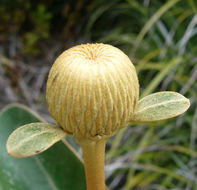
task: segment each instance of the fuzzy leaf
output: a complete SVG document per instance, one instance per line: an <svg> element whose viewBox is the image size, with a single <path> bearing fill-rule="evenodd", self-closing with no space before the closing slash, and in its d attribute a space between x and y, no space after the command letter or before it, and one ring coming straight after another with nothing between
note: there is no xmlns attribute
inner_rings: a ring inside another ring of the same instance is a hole
<svg viewBox="0 0 197 190"><path fill-rule="evenodd" d="M148 122L162 120L168 119L179 115L183 113L189 108L190 104L189 100L180 94L175 92L172 92L166 91L164 92L160 92L152 94L149 95L143 98L139 101L138 106L134 115L131 121L140 122Z"/></svg>
<svg viewBox="0 0 197 190"><path fill-rule="evenodd" d="M9 136L6 147L8 152L11 156L19 158L31 156L40 153L44 151L50 147L55 143L60 140L66 136L66 133L60 128L54 125L48 123L44 123L38 122L37 123L33 123L27 124L17 129Z"/></svg>

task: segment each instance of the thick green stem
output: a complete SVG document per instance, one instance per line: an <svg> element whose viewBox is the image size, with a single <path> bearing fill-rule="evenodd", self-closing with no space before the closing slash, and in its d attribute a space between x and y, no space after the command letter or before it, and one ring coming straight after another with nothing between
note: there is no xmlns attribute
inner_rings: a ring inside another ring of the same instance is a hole
<svg viewBox="0 0 197 190"><path fill-rule="evenodd" d="M83 140L78 138L77 140L81 147L82 147L84 160L85 169L86 177L87 190L105 190L105 174L104 170L105 154L106 139L102 139L98 141Z"/></svg>

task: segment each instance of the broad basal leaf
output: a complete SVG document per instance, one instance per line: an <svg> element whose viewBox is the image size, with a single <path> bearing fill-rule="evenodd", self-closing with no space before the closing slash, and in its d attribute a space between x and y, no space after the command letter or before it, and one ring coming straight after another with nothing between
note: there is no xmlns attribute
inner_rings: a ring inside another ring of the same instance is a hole
<svg viewBox="0 0 197 190"><path fill-rule="evenodd" d="M66 133L60 128L55 125L47 123L42 123L39 122L35 123L30 123L16 129L9 137L7 143L7 150L8 152L11 156L20 158L25 157L31 156L42 152L52 146L52 145L66 136Z"/></svg>
<svg viewBox="0 0 197 190"><path fill-rule="evenodd" d="M164 92L160 92L149 95L143 98L139 101L137 109L131 121L140 122L146 122L162 120L174 117L179 115L183 113L189 108L190 104L189 100L180 94L175 92L172 92L166 91Z"/></svg>

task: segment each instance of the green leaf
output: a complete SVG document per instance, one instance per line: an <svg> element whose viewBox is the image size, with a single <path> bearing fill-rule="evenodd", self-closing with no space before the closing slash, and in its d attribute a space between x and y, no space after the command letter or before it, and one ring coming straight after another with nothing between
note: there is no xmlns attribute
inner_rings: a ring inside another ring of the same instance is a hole
<svg viewBox="0 0 197 190"><path fill-rule="evenodd" d="M60 141L55 144L50 148L44 152L38 155L31 157L23 159L17 159L9 156L6 150L6 142L9 136L14 130L20 126L30 123L35 122L44 122L43 119L38 116L26 107L19 105L11 105L4 109L0 114L0 189L5 190L36 190L34 189L43 190L63 190L67 189L78 190L82 190L86 189L85 180L85 174L83 164L79 156L65 140Z"/></svg>
<svg viewBox="0 0 197 190"><path fill-rule="evenodd" d="M131 121L140 122L149 122L154 121L163 120L177 116L183 113L189 108L190 104L189 100L180 94L175 92L172 92L166 91L164 92L160 92L149 95L143 98L139 101L137 109Z"/></svg>
<svg viewBox="0 0 197 190"><path fill-rule="evenodd" d="M66 136L66 133L60 128L55 125L47 123L43 123L38 122L34 123L27 124L21 127L16 129L9 137L7 143L7 150L10 155L14 157L19 158L31 156L40 153L44 151L60 140Z"/></svg>

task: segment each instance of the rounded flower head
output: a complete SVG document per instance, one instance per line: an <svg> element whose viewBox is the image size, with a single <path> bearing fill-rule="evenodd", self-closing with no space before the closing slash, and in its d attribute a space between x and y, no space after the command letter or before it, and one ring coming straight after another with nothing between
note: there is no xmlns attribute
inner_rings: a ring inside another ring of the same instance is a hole
<svg viewBox="0 0 197 190"><path fill-rule="evenodd" d="M138 101L139 91L139 84L135 68L127 56L120 50L110 45L102 44L87 44L76 46L65 51L59 56L53 65L50 72L47 83L47 88L46 97L50 113L60 126L69 134L78 137L82 137L90 139L94 139L108 137L112 136L117 130L125 126L134 113Z"/></svg>

